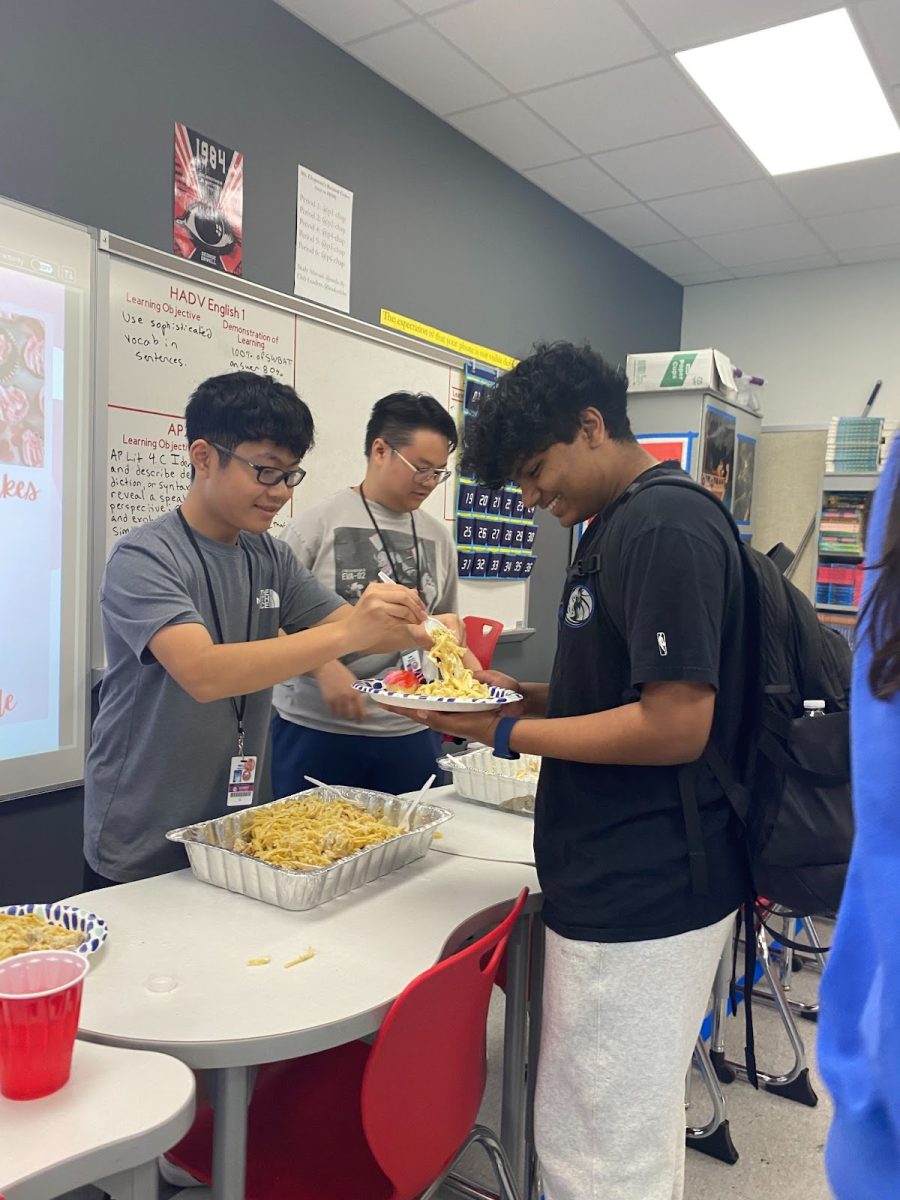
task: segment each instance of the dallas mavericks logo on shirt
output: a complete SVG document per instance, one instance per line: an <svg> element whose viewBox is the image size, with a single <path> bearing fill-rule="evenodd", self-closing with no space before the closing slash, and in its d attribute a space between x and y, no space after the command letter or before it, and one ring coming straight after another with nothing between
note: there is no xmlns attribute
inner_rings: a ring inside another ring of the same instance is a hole
<svg viewBox="0 0 900 1200"><path fill-rule="evenodd" d="M266 588L259 591L257 598L257 606L261 609L280 609L280 598L278 593L273 589Z"/></svg>
<svg viewBox="0 0 900 1200"><path fill-rule="evenodd" d="M589 589L583 584L579 584L574 587L569 596L565 614L565 623L571 628L580 628L588 622L593 614L595 601L593 596Z"/></svg>

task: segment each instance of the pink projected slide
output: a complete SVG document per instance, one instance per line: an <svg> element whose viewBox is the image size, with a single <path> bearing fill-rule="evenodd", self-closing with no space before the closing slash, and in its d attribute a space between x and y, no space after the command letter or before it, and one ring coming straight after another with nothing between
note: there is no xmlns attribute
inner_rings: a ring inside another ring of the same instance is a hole
<svg viewBox="0 0 900 1200"><path fill-rule="evenodd" d="M65 291L59 283L0 268L0 539L3 584L0 588L0 628L3 634L0 661L0 732L14 724L30 725L33 733L41 731L36 743L27 737L29 753L57 747L59 722L61 517L64 413L63 378Z"/></svg>

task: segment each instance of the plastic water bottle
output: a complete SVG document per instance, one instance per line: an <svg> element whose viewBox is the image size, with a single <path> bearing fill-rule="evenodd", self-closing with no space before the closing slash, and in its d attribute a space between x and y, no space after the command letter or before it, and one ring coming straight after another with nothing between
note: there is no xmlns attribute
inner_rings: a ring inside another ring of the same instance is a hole
<svg viewBox="0 0 900 1200"><path fill-rule="evenodd" d="M811 718L823 717L825 714L825 700L806 700L804 703L804 716Z"/></svg>

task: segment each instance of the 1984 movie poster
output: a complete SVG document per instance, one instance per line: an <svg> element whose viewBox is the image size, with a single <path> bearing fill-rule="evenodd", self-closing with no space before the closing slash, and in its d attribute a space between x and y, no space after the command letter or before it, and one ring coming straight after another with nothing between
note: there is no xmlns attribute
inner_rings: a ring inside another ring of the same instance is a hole
<svg viewBox="0 0 900 1200"><path fill-rule="evenodd" d="M243 161L243 155L177 122L174 137L174 202L173 245L174 253L189 260L238 276L242 275Z"/></svg>

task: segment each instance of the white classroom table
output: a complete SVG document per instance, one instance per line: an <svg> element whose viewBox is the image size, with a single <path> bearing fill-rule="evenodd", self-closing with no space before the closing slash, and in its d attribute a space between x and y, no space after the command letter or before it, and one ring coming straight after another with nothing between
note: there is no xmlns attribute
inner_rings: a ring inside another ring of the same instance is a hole
<svg viewBox="0 0 900 1200"><path fill-rule="evenodd" d="M451 785L432 789L427 795L427 801L449 809L454 815L454 819L441 827L442 837L434 841L433 849L439 852L495 862L513 862L534 866L533 838L534 832L534 817L474 803L460 796Z"/></svg>
<svg viewBox="0 0 900 1200"><path fill-rule="evenodd" d="M188 870L71 897L70 902L100 914L111 931L85 982L79 1036L94 1042L165 1052L207 1073L215 1112L212 1193L215 1200L243 1200L246 1157L246 1114L255 1066L327 1049L376 1032L394 999L408 982L450 950L497 921L524 885L535 895L511 936L508 952L501 1135L521 1179L525 1170L527 1023L526 1004L531 914L539 907L538 882L533 866L430 851L423 859L309 912L292 913L197 881ZM312 946L314 958L288 970L282 965ZM268 954L273 960L268 967L247 967L247 960ZM522 820L503 813L486 813L503 826Z"/></svg>
<svg viewBox="0 0 900 1200"><path fill-rule="evenodd" d="M71 1079L63 1088L49 1096L29 1101L13 1101L0 1097L0 1192L9 1200L46 1200L90 1183L100 1183L118 1200L155 1200L158 1195L157 1156L176 1144L190 1128L194 1113L194 1076L183 1063L164 1055L75 1042Z"/></svg>

